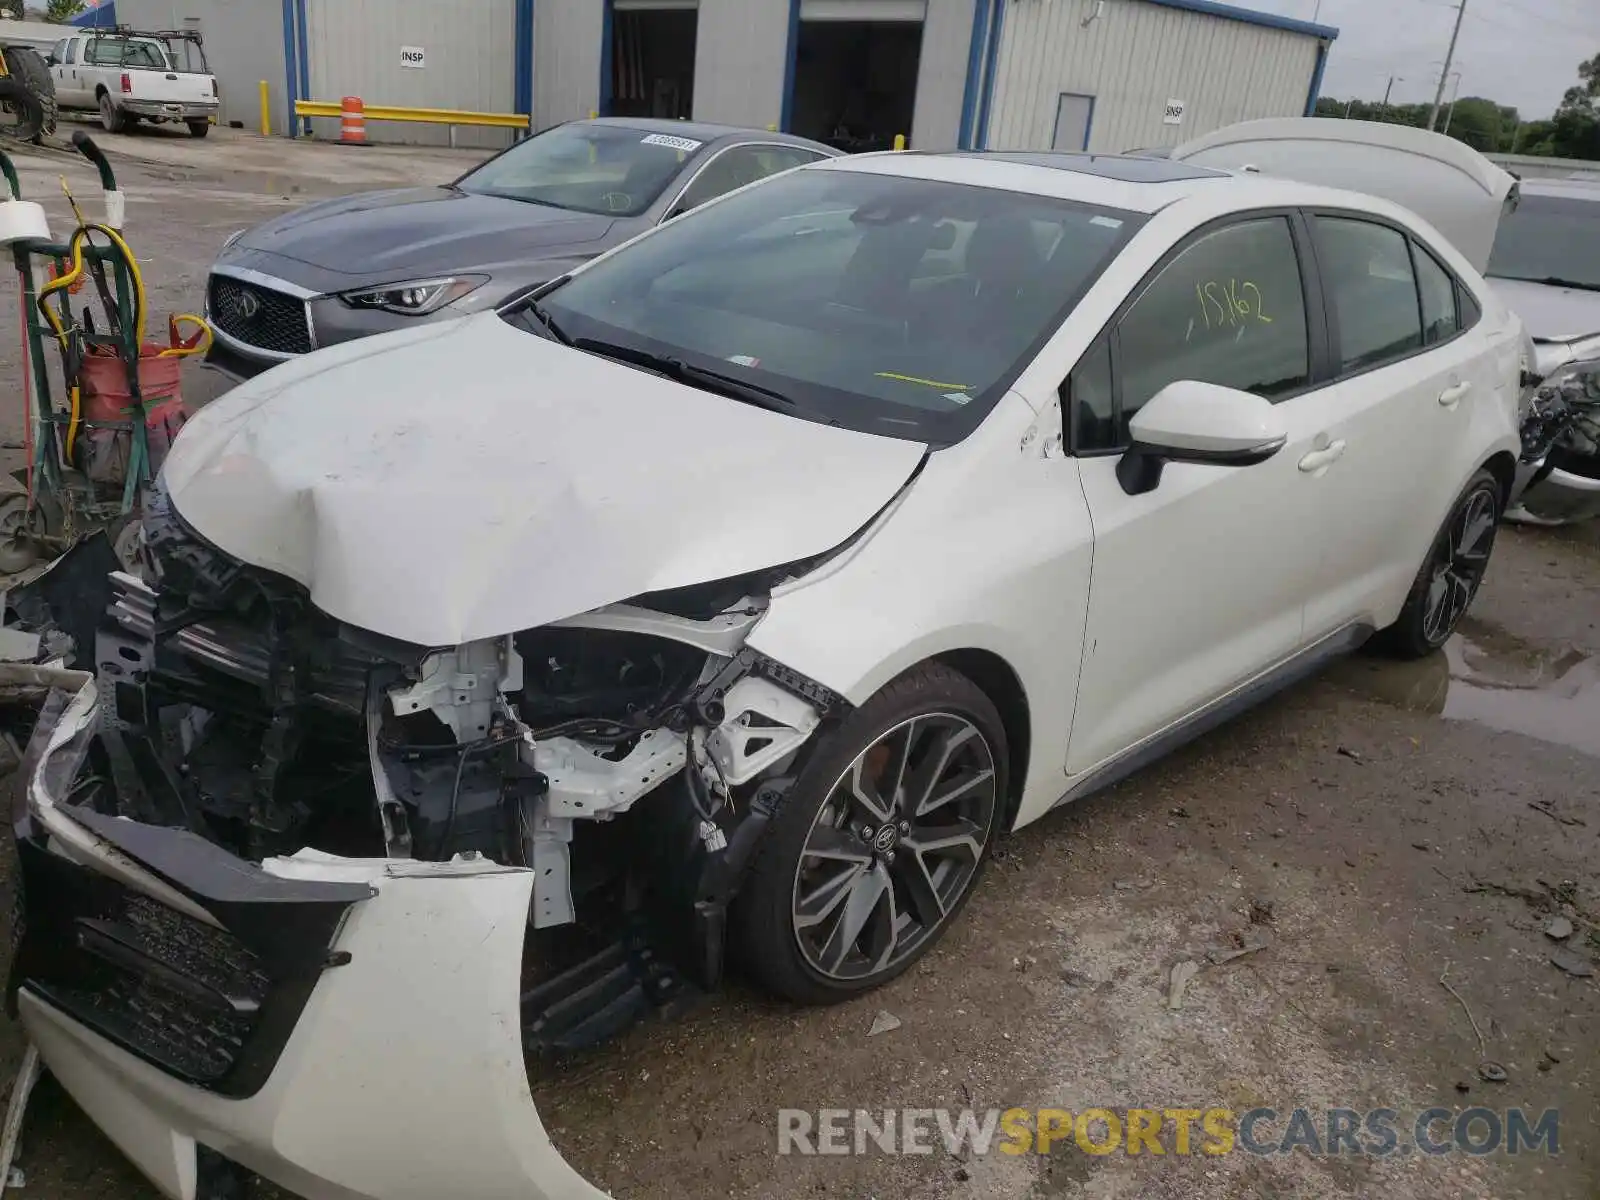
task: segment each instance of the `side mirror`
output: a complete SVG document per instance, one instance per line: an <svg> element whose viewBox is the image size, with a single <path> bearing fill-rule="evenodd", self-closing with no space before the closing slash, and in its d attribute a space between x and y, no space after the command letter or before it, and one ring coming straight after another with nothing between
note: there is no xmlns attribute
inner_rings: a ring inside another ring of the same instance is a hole
<svg viewBox="0 0 1600 1200"><path fill-rule="evenodd" d="M1148 401L1131 420L1131 444L1117 464L1117 478L1127 495L1137 495L1153 490L1159 483L1164 465L1169 461L1241 468L1261 463L1275 455L1287 443L1287 430L1281 413L1268 401L1250 393L1187 379L1169 384Z"/></svg>

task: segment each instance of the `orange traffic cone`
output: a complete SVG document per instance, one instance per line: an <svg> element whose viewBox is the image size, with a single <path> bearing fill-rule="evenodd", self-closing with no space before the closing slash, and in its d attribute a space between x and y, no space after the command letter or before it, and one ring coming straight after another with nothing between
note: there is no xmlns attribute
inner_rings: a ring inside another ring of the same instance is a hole
<svg viewBox="0 0 1600 1200"><path fill-rule="evenodd" d="M347 96L342 99L340 143L348 145L366 145L364 109L361 97Z"/></svg>

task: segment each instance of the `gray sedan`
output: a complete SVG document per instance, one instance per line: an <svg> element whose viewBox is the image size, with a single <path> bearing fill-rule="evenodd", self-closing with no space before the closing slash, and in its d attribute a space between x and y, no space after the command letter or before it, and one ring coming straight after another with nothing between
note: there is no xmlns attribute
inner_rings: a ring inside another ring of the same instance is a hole
<svg viewBox="0 0 1600 1200"><path fill-rule="evenodd" d="M244 378L314 349L409 325L491 308L696 205L769 175L840 153L827 146L789 135L682 121L600 119L563 124L518 143L448 185L372 192L317 203L230 237L213 266L207 287L206 312L216 336L208 362L229 374Z"/></svg>

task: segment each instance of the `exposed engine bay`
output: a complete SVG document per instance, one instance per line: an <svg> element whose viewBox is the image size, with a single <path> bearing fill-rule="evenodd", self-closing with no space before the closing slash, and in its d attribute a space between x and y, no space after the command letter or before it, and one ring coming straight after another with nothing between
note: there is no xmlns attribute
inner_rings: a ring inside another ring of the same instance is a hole
<svg viewBox="0 0 1600 1200"><path fill-rule="evenodd" d="M769 588L796 569L640 598L543 627L445 649L409 645L346 626L314 608L301 585L224 555L191 533L159 493L145 519L145 577L114 572L93 658L102 708L94 739L66 799L71 806L190 833L254 863L307 850L349 857L443 862L481 859L534 871L530 926L557 939L580 930L588 956L540 950L524 1003L531 1048L568 1048L598 1040L684 984L710 988L721 974L726 909L763 828L791 785L798 756L821 724L844 709L844 700L743 645L767 606Z"/></svg>

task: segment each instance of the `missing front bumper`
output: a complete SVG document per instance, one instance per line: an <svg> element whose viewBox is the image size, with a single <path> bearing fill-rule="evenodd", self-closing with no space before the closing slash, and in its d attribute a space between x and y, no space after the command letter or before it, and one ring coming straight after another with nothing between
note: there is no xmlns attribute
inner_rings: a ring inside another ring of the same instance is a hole
<svg viewBox="0 0 1600 1200"><path fill-rule="evenodd" d="M435 863L340 859L308 851L254 867L188 835L113 818L84 819L57 806L49 787L93 722L91 684L64 717L30 780L32 812L19 831L25 913L12 986L17 1012L47 1066L112 1141L170 1198L196 1200L201 1152L207 1147L308 1200L435 1200L440 1196L517 1196L540 1200L599 1200L603 1196L568 1166L549 1142L533 1105L523 1059L521 973L533 874L481 860Z"/></svg>

